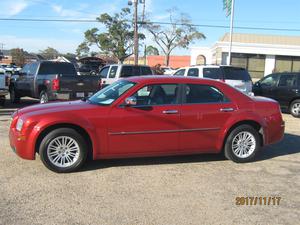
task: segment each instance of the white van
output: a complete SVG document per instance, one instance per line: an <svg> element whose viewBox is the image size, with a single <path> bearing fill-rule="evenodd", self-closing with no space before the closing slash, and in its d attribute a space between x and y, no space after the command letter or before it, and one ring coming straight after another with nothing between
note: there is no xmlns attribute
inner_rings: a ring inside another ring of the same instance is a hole
<svg viewBox="0 0 300 225"><path fill-rule="evenodd" d="M113 65L109 65L102 67L99 73L102 79L102 87L105 86L109 85L116 81L120 78L124 78L128 77L135 76L154 75L150 67L145 65L140 65L134 66L136 65L118 64L111 64Z"/></svg>
<svg viewBox="0 0 300 225"><path fill-rule="evenodd" d="M248 95L253 95L252 90L252 81L250 76L247 70L243 68L223 65L201 65L203 66L198 66L184 67L177 70L173 75L180 76L191 76L203 78L207 78L219 80L224 82L234 87L244 93Z"/></svg>

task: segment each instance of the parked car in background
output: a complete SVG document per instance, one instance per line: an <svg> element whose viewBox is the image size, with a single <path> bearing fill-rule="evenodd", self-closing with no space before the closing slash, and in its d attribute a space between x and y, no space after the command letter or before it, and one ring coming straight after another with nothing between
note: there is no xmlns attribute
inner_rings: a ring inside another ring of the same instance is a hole
<svg viewBox="0 0 300 225"><path fill-rule="evenodd" d="M278 103L271 99L250 97L224 83L208 79L201 79L165 76L146 76L121 79L103 89L85 101L78 101L31 106L21 109L14 113L10 128L10 144L12 148L21 158L33 160L38 152L41 160L47 168L56 172L70 172L78 169L85 162L88 155L95 159L175 155L224 152L227 158L240 163L253 160L262 146L274 143L282 139L284 132L284 125Z"/></svg>
<svg viewBox="0 0 300 225"><path fill-rule="evenodd" d="M5 102L6 96L9 92L8 91L8 76L6 74L4 69L0 68L0 105L3 106L4 106Z"/></svg>
<svg viewBox="0 0 300 225"><path fill-rule="evenodd" d="M221 81L223 81L228 84L236 88L242 92L248 95L253 95L252 90L252 81L250 76L247 70L243 68L230 66L220 65L202 65L200 66L196 66L184 67L177 70L174 74L176 76L188 76L204 78L215 79Z"/></svg>
<svg viewBox="0 0 300 225"><path fill-rule="evenodd" d="M165 66L161 66L162 71L163 69L164 75L173 75L171 74L175 73L176 70L175 70L170 67Z"/></svg>
<svg viewBox="0 0 300 225"><path fill-rule="evenodd" d="M73 64L64 62L45 61L44 61L30 63L25 65L18 75L12 75L9 88L11 101L14 103L18 103L21 97L30 97L40 99L40 103L44 103L55 100L68 100L77 99L90 96L99 90L101 81L100 76L78 76Z"/></svg>
<svg viewBox="0 0 300 225"><path fill-rule="evenodd" d="M300 118L300 73L291 73L285 72L287 73L277 73L271 74L263 78L255 83L253 87L253 91L255 95L263 96L268 97L274 99L279 102L282 109L287 110L295 117Z"/></svg>
<svg viewBox="0 0 300 225"><path fill-rule="evenodd" d="M153 75L153 73L150 67L145 65L140 65L134 66L136 65L118 64L111 64L113 65L109 65L102 67L99 73L102 79L102 86L106 86L113 83L114 82L121 78L125 78L134 76Z"/></svg>

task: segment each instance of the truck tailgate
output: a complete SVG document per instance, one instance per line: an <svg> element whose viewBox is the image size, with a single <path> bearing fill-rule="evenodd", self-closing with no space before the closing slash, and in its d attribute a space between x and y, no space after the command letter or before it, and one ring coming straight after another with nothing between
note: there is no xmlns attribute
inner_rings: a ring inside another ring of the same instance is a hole
<svg viewBox="0 0 300 225"><path fill-rule="evenodd" d="M76 98L88 97L95 93L99 90L99 81L102 79L98 76L90 76L92 75L85 76L81 76L78 75L74 76L59 76L59 80L60 88L59 92L69 93L71 99Z"/></svg>

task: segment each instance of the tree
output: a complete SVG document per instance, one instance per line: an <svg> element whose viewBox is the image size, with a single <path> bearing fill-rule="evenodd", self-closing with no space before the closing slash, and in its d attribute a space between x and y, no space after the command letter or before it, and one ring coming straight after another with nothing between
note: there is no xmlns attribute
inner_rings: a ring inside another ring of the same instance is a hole
<svg viewBox="0 0 300 225"><path fill-rule="evenodd" d="M47 49L40 51L40 55L47 60L53 59L57 58L60 54L57 50L51 47L48 47Z"/></svg>
<svg viewBox="0 0 300 225"><path fill-rule="evenodd" d="M85 57L89 55L90 48L89 47L87 43L85 42L82 43L77 47L76 51L76 55L79 57Z"/></svg>
<svg viewBox="0 0 300 225"><path fill-rule="evenodd" d="M26 52L22 49L18 48L13 48L15 49L11 49L10 51L12 58L12 63L13 63L18 66L22 67L25 63L25 56Z"/></svg>
<svg viewBox="0 0 300 225"><path fill-rule="evenodd" d="M107 32L99 32L98 28L93 28L85 32L85 41L79 45L80 49L85 50L92 45L96 45L103 53L112 55L118 59L119 63L122 63L128 56L132 55L133 41L134 34L133 27L131 22L132 16L129 8L123 8L120 13L117 13L112 16L106 13L100 15L96 20L105 25ZM139 36L140 39L144 39L146 37L140 33Z"/></svg>
<svg viewBox="0 0 300 225"><path fill-rule="evenodd" d="M146 49L146 55L159 55L159 50L155 47L151 45L149 46L147 46Z"/></svg>
<svg viewBox="0 0 300 225"><path fill-rule="evenodd" d="M189 44L193 42L194 40L199 39L206 39L205 35L199 32L196 27L192 26L191 21L186 14L179 14L176 9L168 10L170 21L170 26L164 26L147 22L145 23L145 27L152 35L155 42L160 48L165 55L165 65L169 66L169 61L170 55L173 50L178 47L183 48L188 48ZM178 18L180 19L173 19Z"/></svg>

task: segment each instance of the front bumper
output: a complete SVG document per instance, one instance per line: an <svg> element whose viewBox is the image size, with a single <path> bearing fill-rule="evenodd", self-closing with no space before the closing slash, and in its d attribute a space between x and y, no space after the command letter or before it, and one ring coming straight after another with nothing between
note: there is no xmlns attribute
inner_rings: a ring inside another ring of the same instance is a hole
<svg viewBox="0 0 300 225"><path fill-rule="evenodd" d="M32 146L33 142L29 138L22 134L14 128L11 128L9 132L10 145L13 151L20 157L24 159L33 160L35 159L35 149L33 145Z"/></svg>

